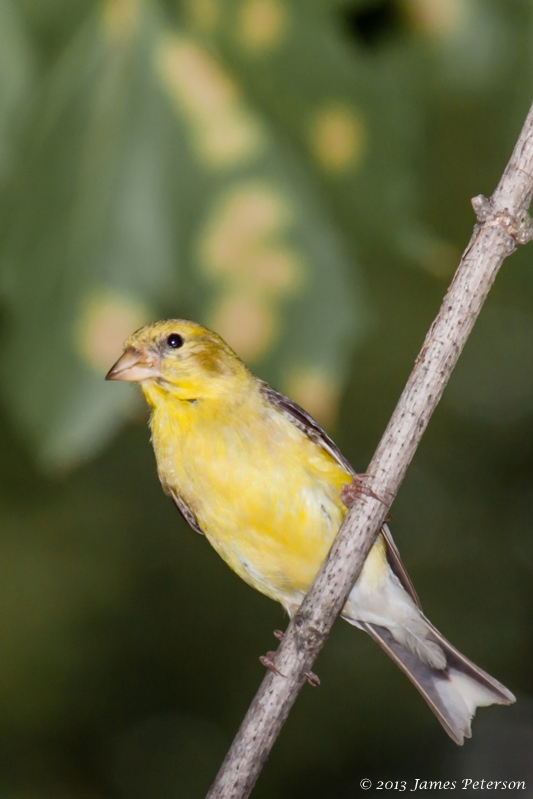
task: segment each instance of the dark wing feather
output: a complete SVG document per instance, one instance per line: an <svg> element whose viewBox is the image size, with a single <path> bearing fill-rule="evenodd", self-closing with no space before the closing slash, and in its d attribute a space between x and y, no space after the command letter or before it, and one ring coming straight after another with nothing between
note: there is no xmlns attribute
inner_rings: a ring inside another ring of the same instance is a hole
<svg viewBox="0 0 533 799"><path fill-rule="evenodd" d="M422 607L419 598L412 582L401 560L399 551L394 542L388 526L385 523L380 530L386 543L387 559L393 572L399 580L403 587L411 597L421 611Z"/></svg>
<svg viewBox="0 0 533 799"><path fill-rule="evenodd" d="M351 475L356 475L355 471L349 462L342 454L337 446L314 419L300 406L287 397L273 389L266 383L262 383L260 391L267 401L293 423L296 427L330 455L335 461ZM420 602L414 587L402 562L398 550L386 525L382 529L382 534L386 543L388 561L392 570L404 588L419 608L421 608Z"/></svg>
<svg viewBox="0 0 533 799"><path fill-rule="evenodd" d="M268 384L263 383L260 390L262 394L267 400L272 405L315 443L323 449L343 468L350 474L354 475L355 471L336 445L315 420L300 406L282 394L274 390Z"/></svg>
<svg viewBox="0 0 533 799"><path fill-rule="evenodd" d="M167 486L167 492L174 502L183 517L196 532L202 535L204 535L198 524L196 517L181 497L174 490Z"/></svg>

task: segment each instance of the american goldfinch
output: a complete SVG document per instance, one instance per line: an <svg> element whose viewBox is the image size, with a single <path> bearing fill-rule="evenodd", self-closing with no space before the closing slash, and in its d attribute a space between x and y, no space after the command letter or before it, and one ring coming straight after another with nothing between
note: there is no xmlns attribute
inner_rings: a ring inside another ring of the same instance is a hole
<svg viewBox="0 0 533 799"><path fill-rule="evenodd" d="M329 549L348 509L342 501L343 488L351 484L356 473L330 438L302 408L251 374L229 346L216 334L192 321L168 320L143 327L126 341L124 352L109 372L106 379L138 382L151 409L150 426L160 482L192 528L205 536L226 563L248 584L282 604L290 616L297 610ZM344 619L368 633L401 668L423 696L450 737L458 744L471 735L470 722L478 706L513 703L516 699L509 690L458 652L427 620L388 529L384 526L341 613Z"/></svg>

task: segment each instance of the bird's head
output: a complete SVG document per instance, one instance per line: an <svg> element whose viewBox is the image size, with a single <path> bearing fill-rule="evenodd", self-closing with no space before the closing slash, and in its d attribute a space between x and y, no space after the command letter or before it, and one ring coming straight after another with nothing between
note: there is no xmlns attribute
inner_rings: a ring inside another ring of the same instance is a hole
<svg viewBox="0 0 533 799"><path fill-rule="evenodd" d="M106 380L118 380L139 382L148 401L155 405L159 399L167 399L169 395L181 400L219 397L223 393L231 392L250 378L250 374L238 357L218 335L196 323L183 320L166 320L145 326L128 338L122 355L106 375Z"/></svg>

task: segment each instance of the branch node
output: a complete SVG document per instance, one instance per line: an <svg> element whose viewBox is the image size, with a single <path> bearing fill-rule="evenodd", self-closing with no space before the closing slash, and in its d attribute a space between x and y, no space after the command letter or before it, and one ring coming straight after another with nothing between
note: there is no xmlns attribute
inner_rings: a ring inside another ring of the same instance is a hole
<svg viewBox="0 0 533 799"><path fill-rule="evenodd" d="M479 223L483 224L489 220L494 214L493 207L491 201L481 194L480 194L470 200Z"/></svg>
<svg viewBox="0 0 533 799"><path fill-rule="evenodd" d="M533 221L529 214L526 211L521 219L520 218L519 224L514 237L518 244L527 244L528 242L533 240Z"/></svg>
<svg viewBox="0 0 533 799"><path fill-rule="evenodd" d="M496 210L491 200L481 194L471 199L472 205L479 223L484 227L502 227L515 242L519 244L525 244L533 240L533 221L527 212L519 217L515 216L507 209L500 211Z"/></svg>

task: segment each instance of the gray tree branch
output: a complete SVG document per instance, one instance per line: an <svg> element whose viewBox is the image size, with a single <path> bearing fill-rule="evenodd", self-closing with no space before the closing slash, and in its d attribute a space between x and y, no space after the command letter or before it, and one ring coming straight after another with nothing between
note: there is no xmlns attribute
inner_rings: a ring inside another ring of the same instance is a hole
<svg viewBox="0 0 533 799"><path fill-rule="evenodd" d="M405 388L370 464L365 484L381 502L371 494L361 494L348 513L327 557L300 608L291 621L273 661L280 674L267 672L206 799L244 799L248 797L289 712L359 574L431 417L502 263L516 249L516 243L525 243L533 238L528 211L533 192L533 109L532 105L508 165L490 201L479 195L472 202L478 221L439 312L428 333Z"/></svg>

